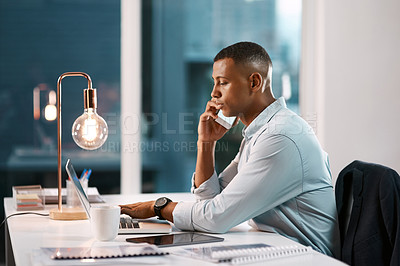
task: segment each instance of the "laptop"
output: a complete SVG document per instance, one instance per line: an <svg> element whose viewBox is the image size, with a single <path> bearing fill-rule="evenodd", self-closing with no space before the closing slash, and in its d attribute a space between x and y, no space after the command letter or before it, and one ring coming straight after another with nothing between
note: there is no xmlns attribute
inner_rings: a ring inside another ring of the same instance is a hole
<svg viewBox="0 0 400 266"><path fill-rule="evenodd" d="M170 233L172 230L172 226L168 222L163 220L159 220L155 218L149 219L134 219L127 215L122 214L120 219L120 223L119 230L118 234L137 234L160 233ZM90 214L90 210L91 206L87 195L83 189L72 164L69 158L66 164L66 170L70 178L75 186L76 191L89 220L91 219Z"/></svg>

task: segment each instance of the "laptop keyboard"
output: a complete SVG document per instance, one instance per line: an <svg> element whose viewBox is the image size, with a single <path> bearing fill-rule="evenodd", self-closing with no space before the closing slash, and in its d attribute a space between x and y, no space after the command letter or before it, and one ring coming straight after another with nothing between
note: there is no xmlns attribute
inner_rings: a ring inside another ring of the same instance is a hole
<svg viewBox="0 0 400 266"><path fill-rule="evenodd" d="M140 228L138 221L133 219L130 217L121 217L120 219L120 223L119 228L123 229L126 228Z"/></svg>

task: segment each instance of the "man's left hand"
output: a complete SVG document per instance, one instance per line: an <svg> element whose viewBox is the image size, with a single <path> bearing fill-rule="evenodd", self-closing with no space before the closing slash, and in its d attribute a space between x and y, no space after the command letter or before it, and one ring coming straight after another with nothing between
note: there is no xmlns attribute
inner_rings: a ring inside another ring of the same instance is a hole
<svg viewBox="0 0 400 266"><path fill-rule="evenodd" d="M142 202L131 204L123 205L119 205L121 208L121 214L126 214L132 217L132 218L143 219L149 218L155 216L154 207L155 201L149 201L147 202Z"/></svg>

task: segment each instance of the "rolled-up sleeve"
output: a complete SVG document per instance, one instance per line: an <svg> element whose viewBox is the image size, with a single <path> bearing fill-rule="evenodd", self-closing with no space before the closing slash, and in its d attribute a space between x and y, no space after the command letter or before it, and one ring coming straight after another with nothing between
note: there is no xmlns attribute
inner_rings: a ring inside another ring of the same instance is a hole
<svg viewBox="0 0 400 266"><path fill-rule="evenodd" d="M211 199L220 193L231 181L236 175L238 172L238 168L237 170L240 154L240 150L239 152L227 167L222 171L218 177L215 170L213 174L209 179L204 182L196 189L195 182L195 172L192 176L192 181L191 192L196 196L196 200L200 200Z"/></svg>
<svg viewBox="0 0 400 266"><path fill-rule="evenodd" d="M195 196L196 200L201 200L210 199L214 197L221 192L218 178L216 172L214 171L213 175L207 180L201 184L197 189L195 186L194 181L195 177L195 173L193 174L192 179L192 184L191 191Z"/></svg>
<svg viewBox="0 0 400 266"><path fill-rule="evenodd" d="M182 230L194 231L196 229L193 227L192 218L192 212L193 206L196 202L179 202L175 207L173 214L174 225L178 228Z"/></svg>

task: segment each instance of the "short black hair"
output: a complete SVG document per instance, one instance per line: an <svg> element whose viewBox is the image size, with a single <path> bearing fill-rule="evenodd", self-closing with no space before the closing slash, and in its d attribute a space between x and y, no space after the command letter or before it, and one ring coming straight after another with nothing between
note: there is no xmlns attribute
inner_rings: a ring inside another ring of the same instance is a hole
<svg viewBox="0 0 400 266"><path fill-rule="evenodd" d="M231 58L237 64L255 63L267 67L265 71L266 75L269 71L269 68L272 68L272 62L269 55L263 47L255 43L251 42L239 42L222 49L215 57L214 62L222 59Z"/></svg>

